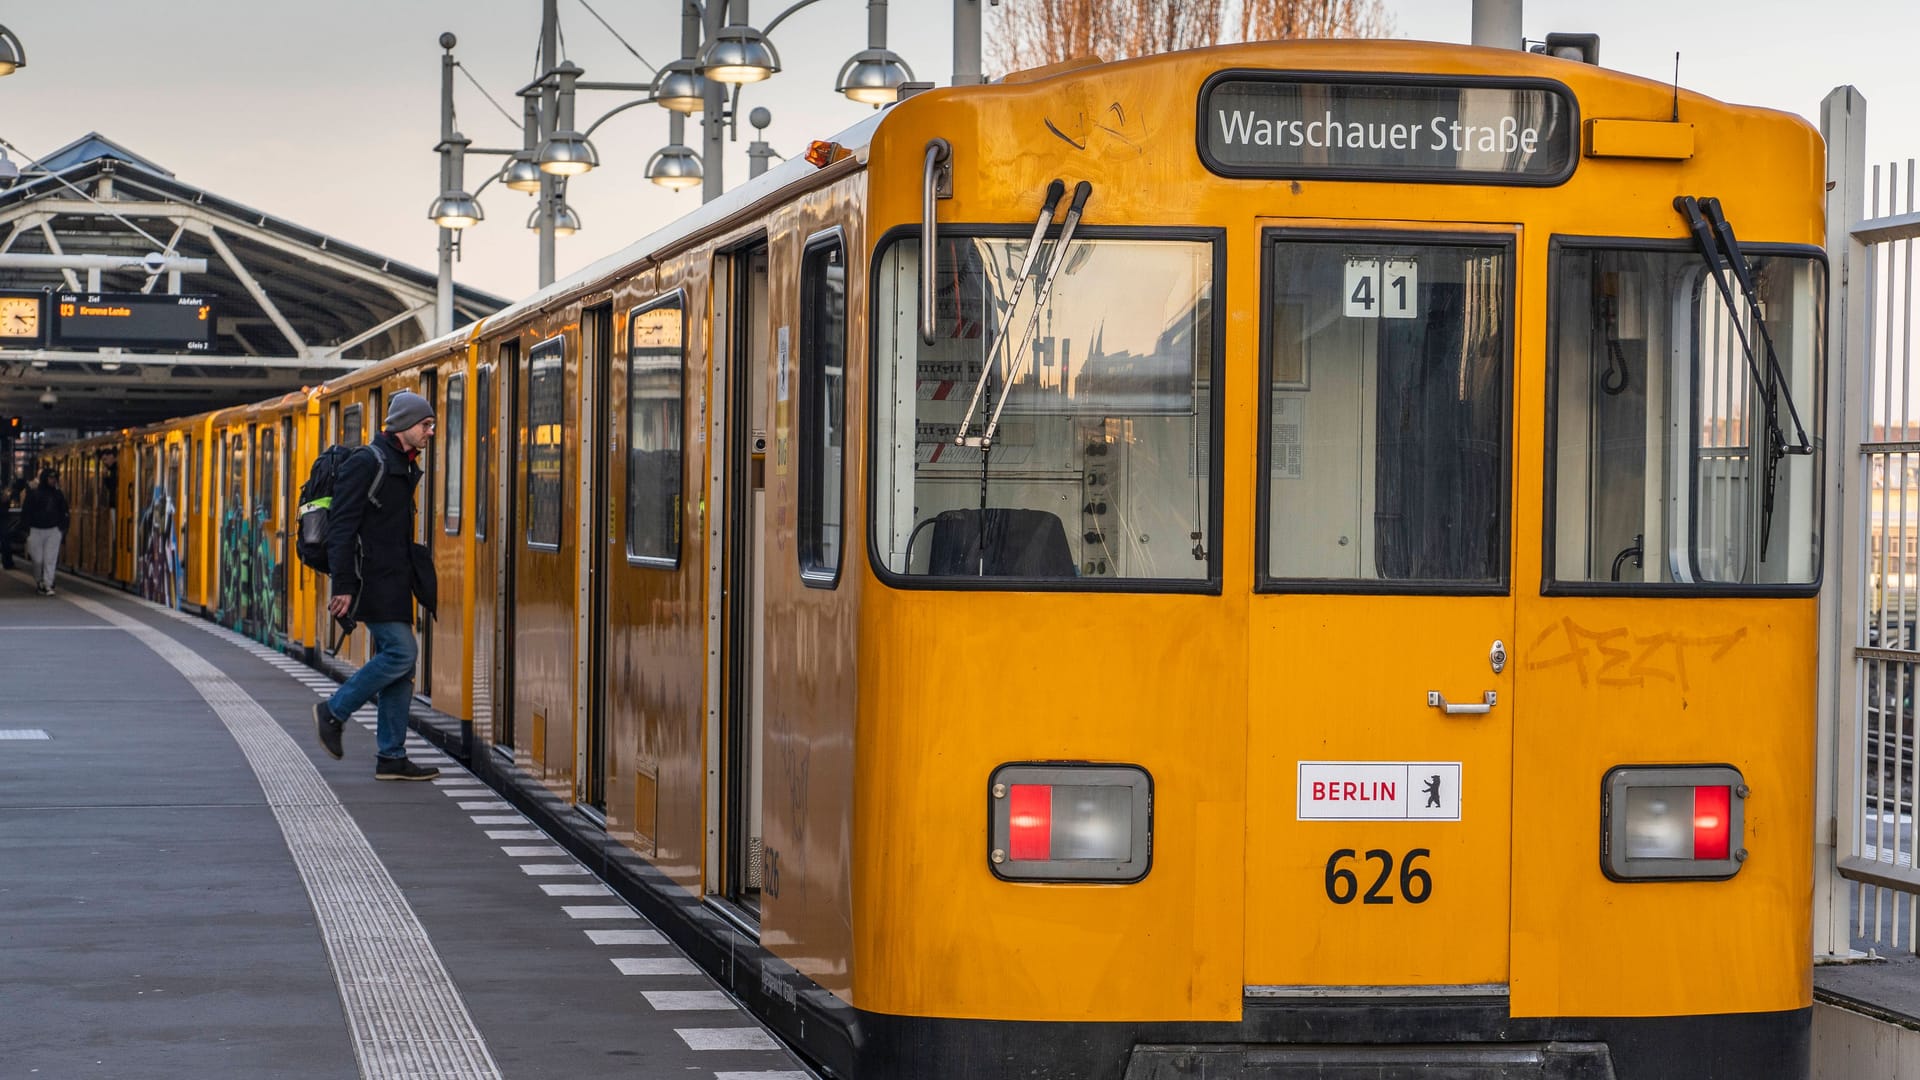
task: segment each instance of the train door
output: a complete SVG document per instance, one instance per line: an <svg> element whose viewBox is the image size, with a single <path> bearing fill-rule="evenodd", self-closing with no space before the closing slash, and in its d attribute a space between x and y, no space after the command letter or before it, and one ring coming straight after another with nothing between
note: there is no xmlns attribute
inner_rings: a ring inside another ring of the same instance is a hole
<svg viewBox="0 0 1920 1080"><path fill-rule="evenodd" d="M1249 628L1247 981L1250 994L1287 994L1300 987L1387 987L1410 996L1498 996L1509 983L1511 821L1513 582L1510 560L1515 232L1482 226L1429 232L1294 229L1274 225L1261 233L1261 366L1256 573Z"/></svg>
<svg viewBox="0 0 1920 1080"><path fill-rule="evenodd" d="M574 697L577 684L577 539L566 531L569 469L569 359L565 335L555 334L530 348L519 376L514 405L519 443L520 505L514 536L512 627L512 699L517 716L529 722L530 768L537 777L559 781L571 778L576 743Z"/></svg>
<svg viewBox="0 0 1920 1080"><path fill-rule="evenodd" d="M584 500L587 556L581 571L588 575L587 601L576 638L586 650L587 668L584 690L585 732L577 751L575 804L596 814L604 825L606 813L606 777L609 718L606 676L609 541L613 536L613 490L610 478L611 459L619 450L610 417L616 406L613 395L612 306L608 304L584 310L581 323L583 364L590 385L591 429L585 446L594 447Z"/></svg>
<svg viewBox="0 0 1920 1080"><path fill-rule="evenodd" d="M182 596L183 604L190 599L197 604L205 603L200 593L201 539L199 529L202 518L203 460L202 439L190 434L187 439L187 471L184 487L186 501L181 515L180 532L180 552L184 563L182 575Z"/></svg>
<svg viewBox="0 0 1920 1080"><path fill-rule="evenodd" d="M482 481L479 497L498 500L491 513L480 511L489 537L486 549L491 558L493 614L490 663L475 670L489 678L486 697L492 714L492 740L496 750L514 757L516 741L513 674L516 561L516 526L520 501L517 480L520 455L516 427L520 349L517 341L501 344L497 368L488 372L482 405L488 416L483 433L490 441L492 453L482 456L490 472Z"/></svg>
<svg viewBox="0 0 1920 1080"><path fill-rule="evenodd" d="M499 640L504 616L500 570L503 561L498 538L503 534L498 524L500 509L506 500L500 486L499 396L497 391L500 367L491 362L478 365L474 374L473 537L473 561L468 570L473 576L474 612L469 638L472 651L471 694L473 723L497 750L511 750L511 736L502 739L501 725L512 710L497 708Z"/></svg>
<svg viewBox="0 0 1920 1080"><path fill-rule="evenodd" d="M416 512L414 542L433 547L439 497L438 487L437 448L430 443L430 449L418 458L424 473L415 491ZM431 617L423 608L419 608L415 616L418 645L415 679L416 694L428 701L432 701L433 631ZM419 392L434 408L438 398L438 372L430 369L422 372ZM442 421L435 426L443 430L446 425Z"/></svg>
<svg viewBox="0 0 1920 1080"><path fill-rule="evenodd" d="M166 445L166 550L167 563L165 570L168 586L168 604L178 609L183 600L183 559L186 548L185 464L182 443L176 439L168 439Z"/></svg>
<svg viewBox="0 0 1920 1080"><path fill-rule="evenodd" d="M758 921L762 880L762 734L764 729L765 501L770 331L768 249L763 241L716 258L714 329L720 339L712 353L715 365L710 504L723 511L712 516L721 535L709 538L709 622L715 614L722 632L718 650L710 647L710 688L719 687L708 713L708 756L711 785L708 813L718 828L710 854L708 888L748 918Z"/></svg>

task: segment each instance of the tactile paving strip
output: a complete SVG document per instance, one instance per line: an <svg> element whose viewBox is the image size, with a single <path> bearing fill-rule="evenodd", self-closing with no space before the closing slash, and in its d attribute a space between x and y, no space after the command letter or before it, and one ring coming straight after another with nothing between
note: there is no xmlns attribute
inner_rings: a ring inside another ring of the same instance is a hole
<svg viewBox="0 0 1920 1080"><path fill-rule="evenodd" d="M449 1080L496 1080L501 1074L423 927L359 828L308 759L273 718L223 672L165 634L95 601L67 595L67 601L131 634L179 671L205 698L238 743L260 783L311 898L337 982L363 1078L431 1078Z"/></svg>

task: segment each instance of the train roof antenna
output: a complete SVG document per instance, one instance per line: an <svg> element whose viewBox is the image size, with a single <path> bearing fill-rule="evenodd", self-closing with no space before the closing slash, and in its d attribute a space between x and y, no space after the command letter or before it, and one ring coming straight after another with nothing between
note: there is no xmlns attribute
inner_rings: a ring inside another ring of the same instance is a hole
<svg viewBox="0 0 1920 1080"><path fill-rule="evenodd" d="M1671 117L1672 122L1678 122L1678 80L1680 60L1680 53L1676 50L1675 57L1675 66L1673 86L1672 112Z"/></svg>

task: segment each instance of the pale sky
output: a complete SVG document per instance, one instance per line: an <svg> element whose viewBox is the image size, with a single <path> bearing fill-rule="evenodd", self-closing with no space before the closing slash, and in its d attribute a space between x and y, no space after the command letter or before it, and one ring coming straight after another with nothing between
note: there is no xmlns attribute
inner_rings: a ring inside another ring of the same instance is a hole
<svg viewBox="0 0 1920 1080"><path fill-rule="evenodd" d="M438 233L425 214L437 191L439 32L458 35L457 58L514 117L509 123L463 78L455 84L459 126L479 146L518 146L518 88L534 75L540 0L63 0L0 7L0 20L22 39L30 65L0 81L0 137L37 156L95 130L176 173L185 182L430 271ZM1721 99L1788 110L1817 121L1821 101L1834 86L1852 84L1868 99L1868 165L1920 155L1920 66L1910 45L1920 14L1910 0L1527 0L1522 29L1532 39L1553 31L1598 32L1603 65L1668 82L1678 49L1682 85ZM675 195L645 181L644 163L667 139L667 113L648 104L615 116L593 136L603 166L573 181L568 198L584 219L584 231L557 241L561 277L698 207L699 189ZM775 115L767 136L777 152L792 155L871 113L831 91L839 66L866 43L865 0L817 0L775 30L784 72L742 93L741 112L765 104ZM534 199L495 184L480 197L488 220L467 232L457 279L512 299L536 287L536 242L525 224ZM952 69L951 0L892 0L888 42L926 82L948 83ZM559 0L569 56L593 81L645 82L652 73L612 38L578 0ZM586 0L651 63L664 64L679 53L676 0ZM1471 37L1471 0L1386 0L1401 37L1461 42ZM723 167L729 188L747 177L746 146L754 135L743 119ZM581 127L628 97L597 91L580 95ZM787 7L777 0L756 0L752 21L763 26ZM499 161L474 157L466 170L471 191ZM1000 9L988 8L989 35Z"/></svg>

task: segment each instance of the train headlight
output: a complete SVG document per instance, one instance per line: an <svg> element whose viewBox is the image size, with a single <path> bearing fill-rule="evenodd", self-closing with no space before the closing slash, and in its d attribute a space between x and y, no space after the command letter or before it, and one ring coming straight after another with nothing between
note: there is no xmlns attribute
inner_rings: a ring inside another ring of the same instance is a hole
<svg viewBox="0 0 1920 1080"><path fill-rule="evenodd" d="M1736 874L1747 857L1744 843L1744 803L1750 792L1738 771L1728 766L1670 767L1620 767L1610 770L1603 783L1602 832L1602 868L1608 877L1616 881L1725 879Z"/></svg>
<svg viewBox="0 0 1920 1080"><path fill-rule="evenodd" d="M1152 780L1145 770L1135 766L1048 762L1001 765L989 778L989 865L996 876L1010 881L1130 883L1142 879L1149 870L1151 851Z"/></svg>

